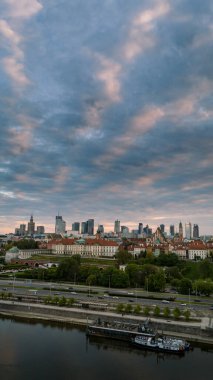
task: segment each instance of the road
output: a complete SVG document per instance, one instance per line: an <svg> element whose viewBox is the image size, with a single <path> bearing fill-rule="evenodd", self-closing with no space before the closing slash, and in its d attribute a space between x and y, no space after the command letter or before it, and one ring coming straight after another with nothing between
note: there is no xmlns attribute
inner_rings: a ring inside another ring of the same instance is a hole
<svg viewBox="0 0 213 380"><path fill-rule="evenodd" d="M9 292L15 295L26 296L33 295L37 295L37 297L54 296L69 298L73 298L77 301L82 302L92 302L107 303L109 306L115 304L122 303L126 304L131 302L132 306L138 304L142 306L149 306L153 308L158 305L161 309L167 306L171 309L178 307L183 310L189 308L198 314L202 314L208 311L213 314L213 310L210 310L213 304L213 299L210 297L199 297L168 293L152 293L139 289L118 290L109 288L82 285L78 285L71 283L56 283L32 280L18 280L14 277L9 280L7 279L0 279L0 292ZM175 301L168 301L168 298L175 296ZM148 297L161 297L161 299L155 299L145 298ZM111 291L115 295L108 295Z"/></svg>

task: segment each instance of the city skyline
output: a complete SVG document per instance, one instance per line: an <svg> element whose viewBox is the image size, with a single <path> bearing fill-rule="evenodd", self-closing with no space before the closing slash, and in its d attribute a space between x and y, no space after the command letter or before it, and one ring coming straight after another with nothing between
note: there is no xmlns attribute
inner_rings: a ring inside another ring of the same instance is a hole
<svg viewBox="0 0 213 380"><path fill-rule="evenodd" d="M0 233L11 232L33 214L39 225L44 225L46 231L53 231L56 209L68 223L87 220L94 217L97 225L102 224L106 230L114 231L114 221L118 218L122 224L134 229L140 221L154 228L163 223L167 226L189 223L198 224L200 235L213 235L213 153L212 148L213 134L212 121L213 78L212 57L212 2L208 0L204 3L199 0L181 0L177 2L169 0L137 0L126 2L119 0L101 2L97 0L65 0L61 3L56 0L2 0L0 6L0 28L1 54L0 77L1 83L0 108Z"/></svg>

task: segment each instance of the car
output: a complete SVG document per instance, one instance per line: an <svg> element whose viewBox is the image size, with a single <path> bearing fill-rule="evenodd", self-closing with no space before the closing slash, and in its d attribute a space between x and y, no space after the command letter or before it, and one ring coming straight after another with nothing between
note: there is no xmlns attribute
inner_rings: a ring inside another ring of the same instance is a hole
<svg viewBox="0 0 213 380"><path fill-rule="evenodd" d="M211 305L210 310L213 310L213 306L212 307Z"/></svg>
<svg viewBox="0 0 213 380"><path fill-rule="evenodd" d="M7 291L7 288L4 288L1 290L6 291Z"/></svg>
<svg viewBox="0 0 213 380"><path fill-rule="evenodd" d="M98 296L98 299L103 299L105 297L101 296Z"/></svg>
<svg viewBox="0 0 213 380"><path fill-rule="evenodd" d="M115 296L113 296L113 299L119 299L119 297Z"/></svg>
<svg viewBox="0 0 213 380"><path fill-rule="evenodd" d="M130 299L129 298L129 302L134 302L134 300Z"/></svg>
<svg viewBox="0 0 213 380"><path fill-rule="evenodd" d="M186 303L181 303L181 306L186 306Z"/></svg>
<svg viewBox="0 0 213 380"><path fill-rule="evenodd" d="M167 300L162 300L162 303L167 304L169 304L171 302Z"/></svg>
<svg viewBox="0 0 213 380"><path fill-rule="evenodd" d="M71 294L76 295L77 295L77 292L73 291L72 290Z"/></svg>

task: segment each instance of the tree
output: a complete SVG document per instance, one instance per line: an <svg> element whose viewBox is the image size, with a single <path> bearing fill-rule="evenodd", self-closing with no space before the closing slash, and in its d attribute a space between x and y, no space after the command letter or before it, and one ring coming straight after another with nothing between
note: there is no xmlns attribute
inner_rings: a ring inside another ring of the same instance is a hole
<svg viewBox="0 0 213 380"><path fill-rule="evenodd" d="M126 250L119 250L116 254L115 256L117 260L119 265L123 265L126 264L133 259L132 254L130 253Z"/></svg>
<svg viewBox="0 0 213 380"><path fill-rule="evenodd" d="M154 315L157 317L159 317L161 312L160 308L158 307L160 306L156 306L154 309Z"/></svg>
<svg viewBox="0 0 213 380"><path fill-rule="evenodd" d="M136 305L134 308L134 313L136 314L140 314L142 309L140 305Z"/></svg>
<svg viewBox="0 0 213 380"><path fill-rule="evenodd" d="M187 278L184 278L180 280L179 287L178 291L182 294L190 294L188 293L192 291L192 281Z"/></svg>
<svg viewBox="0 0 213 380"><path fill-rule="evenodd" d="M127 313L131 313L132 311L132 305L130 304L126 304L125 309L126 314Z"/></svg>
<svg viewBox="0 0 213 380"><path fill-rule="evenodd" d="M149 290L152 291L161 292L165 290L166 281L164 272L161 270L160 269L157 273L153 274L148 277Z"/></svg>
<svg viewBox="0 0 213 380"><path fill-rule="evenodd" d="M173 311L173 315L175 319L179 319L181 315L181 312L179 308L177 306Z"/></svg>
<svg viewBox="0 0 213 380"><path fill-rule="evenodd" d="M188 309L184 311L183 314L187 322L190 318L190 314L191 316L190 309L189 311Z"/></svg>
<svg viewBox="0 0 213 380"><path fill-rule="evenodd" d="M194 282L193 289L200 294L202 294L206 296L210 296L213 291L213 282L210 281L198 280Z"/></svg>
<svg viewBox="0 0 213 380"><path fill-rule="evenodd" d="M123 303L119 303L118 305L117 303L116 309L117 313L123 313L124 309L124 304Z"/></svg>
<svg viewBox="0 0 213 380"><path fill-rule="evenodd" d="M167 307L166 306L163 310L163 314L165 318L168 318L171 314L171 310Z"/></svg>
<svg viewBox="0 0 213 380"><path fill-rule="evenodd" d="M78 259L77 259L74 257L69 257L60 262L60 263L57 269L57 278L70 281L73 281L76 276L79 272L80 265Z"/></svg>
<svg viewBox="0 0 213 380"><path fill-rule="evenodd" d="M67 301L67 306L72 307L75 301L74 298L68 298Z"/></svg>
<svg viewBox="0 0 213 380"><path fill-rule="evenodd" d="M67 302L66 298L64 296L58 300L60 301L58 302L59 306L65 306Z"/></svg>
<svg viewBox="0 0 213 380"><path fill-rule="evenodd" d="M144 308L144 312L143 310L145 316L149 316L150 312L150 307L149 306L145 306Z"/></svg>

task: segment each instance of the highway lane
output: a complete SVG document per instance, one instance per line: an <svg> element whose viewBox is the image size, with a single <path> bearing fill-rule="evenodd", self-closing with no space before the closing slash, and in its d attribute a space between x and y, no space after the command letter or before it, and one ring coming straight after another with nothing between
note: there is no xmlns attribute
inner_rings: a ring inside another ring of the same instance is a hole
<svg viewBox="0 0 213 380"><path fill-rule="evenodd" d="M131 303L133 307L137 304L144 306L149 306L153 308L158 305L162 309L168 306L171 310L176 306L183 310L189 308L198 312L201 311L209 310L213 303L211 298L207 299L203 299L201 297L195 299L200 301L196 304L191 297L190 299L186 296L176 294L176 301L172 302L173 301L168 302L162 300L142 298L143 295L147 296L151 294L167 298L173 295L169 293L156 294L144 292L143 290L137 289L137 293L135 290L124 291L130 293L126 296L122 295L108 295L108 292L112 289L108 288L95 287L83 285L77 285L66 283L55 283L32 280L18 280L14 277L12 280L4 279L0 279L0 292L9 292L15 295L25 296L36 295L37 297L54 296L69 298L73 298L77 301L82 302L93 302L106 303L110 305L121 303L126 304ZM117 290L118 293L123 291ZM92 293L97 291L97 294ZM116 289L112 290L116 292Z"/></svg>

